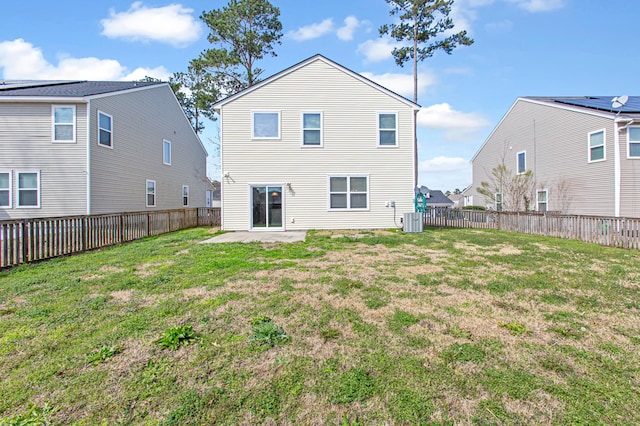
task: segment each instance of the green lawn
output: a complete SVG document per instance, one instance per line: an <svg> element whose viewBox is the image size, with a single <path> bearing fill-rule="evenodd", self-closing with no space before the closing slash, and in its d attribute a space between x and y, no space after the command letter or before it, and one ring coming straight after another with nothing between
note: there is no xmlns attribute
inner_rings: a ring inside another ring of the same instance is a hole
<svg viewBox="0 0 640 426"><path fill-rule="evenodd" d="M420 235L389 232L336 233L310 232L305 242L292 244L196 244L212 235L205 229L194 229L147 239L112 248L0 272L0 424L32 420L62 424L336 424L640 424L640 253L574 242L484 230L431 229Z"/></svg>

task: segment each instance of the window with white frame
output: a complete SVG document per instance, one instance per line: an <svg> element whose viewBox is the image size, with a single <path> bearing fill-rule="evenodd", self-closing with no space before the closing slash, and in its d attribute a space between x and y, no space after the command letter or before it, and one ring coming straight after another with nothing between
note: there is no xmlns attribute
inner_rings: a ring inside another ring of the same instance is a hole
<svg viewBox="0 0 640 426"><path fill-rule="evenodd" d="M112 116L109 115L98 110L98 145L110 148L113 148L113 130L112 128L113 120Z"/></svg>
<svg viewBox="0 0 640 426"><path fill-rule="evenodd" d="M548 209L548 191L546 190L538 190L537 193L537 211L546 212Z"/></svg>
<svg viewBox="0 0 640 426"><path fill-rule="evenodd" d="M73 105L70 106L66 105L52 105L52 123L53 127L52 131L53 135L52 142L75 142L75 135L76 107Z"/></svg>
<svg viewBox="0 0 640 426"><path fill-rule="evenodd" d="M633 126L628 128L628 158L640 158L640 126Z"/></svg>
<svg viewBox="0 0 640 426"><path fill-rule="evenodd" d="M252 114L252 139L280 139L280 111L254 111Z"/></svg>
<svg viewBox="0 0 640 426"><path fill-rule="evenodd" d="M589 157L588 161L591 162L601 161L605 160L605 129L598 131L589 133L588 137L589 147Z"/></svg>
<svg viewBox="0 0 640 426"><path fill-rule="evenodd" d="M322 113L318 112L302 112L302 146L323 146L322 135Z"/></svg>
<svg viewBox="0 0 640 426"><path fill-rule="evenodd" d="M329 208L333 210L349 210L356 209L363 210L368 208L368 176L329 176Z"/></svg>
<svg viewBox="0 0 640 426"><path fill-rule="evenodd" d="M495 207L496 211L502 211L503 209L503 197L502 193L496 193L495 196Z"/></svg>
<svg viewBox="0 0 640 426"><path fill-rule="evenodd" d="M171 142L166 140L163 140L163 164L167 165L171 165Z"/></svg>
<svg viewBox="0 0 640 426"><path fill-rule="evenodd" d="M378 113L378 146L397 146L397 113Z"/></svg>
<svg viewBox="0 0 640 426"><path fill-rule="evenodd" d="M189 186L187 185L183 185L182 188L182 204L185 208L186 207L189 205Z"/></svg>
<svg viewBox="0 0 640 426"><path fill-rule="evenodd" d="M146 180L146 206L149 207L155 207L156 205L156 181L154 180Z"/></svg>
<svg viewBox="0 0 640 426"><path fill-rule="evenodd" d="M12 196L11 192L12 184L11 179L12 175L10 171L0 171L0 208L4 207L11 208Z"/></svg>
<svg viewBox="0 0 640 426"><path fill-rule="evenodd" d="M526 151L522 151L517 153L517 174L522 174L526 172Z"/></svg>
<svg viewBox="0 0 640 426"><path fill-rule="evenodd" d="M40 205L40 175L39 171L17 171L17 207L34 208L38 208Z"/></svg>

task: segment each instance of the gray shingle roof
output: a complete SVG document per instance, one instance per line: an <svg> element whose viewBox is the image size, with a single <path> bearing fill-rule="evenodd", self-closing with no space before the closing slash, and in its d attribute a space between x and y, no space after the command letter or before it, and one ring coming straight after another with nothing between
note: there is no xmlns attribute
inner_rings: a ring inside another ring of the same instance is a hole
<svg viewBox="0 0 640 426"><path fill-rule="evenodd" d="M428 206L436 206L440 207L453 206L454 202L449 199L442 191L438 190L431 190L424 185L420 187L419 191L424 194L428 194L427 203ZM417 193L418 189L415 190Z"/></svg>
<svg viewBox="0 0 640 426"><path fill-rule="evenodd" d="M6 81L0 80L0 97L82 97L122 91L137 88L145 87L165 83L151 82L102 81Z"/></svg>

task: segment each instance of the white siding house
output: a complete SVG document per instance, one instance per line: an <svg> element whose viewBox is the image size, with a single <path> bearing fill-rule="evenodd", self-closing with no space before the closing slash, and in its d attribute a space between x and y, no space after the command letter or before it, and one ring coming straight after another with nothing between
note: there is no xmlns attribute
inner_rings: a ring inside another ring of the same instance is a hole
<svg viewBox="0 0 640 426"><path fill-rule="evenodd" d="M473 184L464 194L465 200L469 200L475 205L499 208L495 201L477 192L482 182L491 182L491 170L502 162L514 173L531 170L534 183L528 196L530 210L563 212L568 214L610 216L640 217L640 97L630 97L627 103L620 107L612 106L612 97L528 97L518 98L473 158ZM507 193L493 195L500 201L506 201Z"/></svg>
<svg viewBox="0 0 640 426"><path fill-rule="evenodd" d="M35 81L7 82L0 83L0 219L66 216L134 211L173 209L187 207L204 207L206 200L206 151L189 123L169 86L165 83L63 81Z"/></svg>
<svg viewBox="0 0 640 426"><path fill-rule="evenodd" d="M316 55L218 103L215 107L221 118L222 214L222 227L226 230L366 229L399 227L402 213L413 211L414 161L414 120L418 105L320 55ZM386 205L395 202L395 208Z"/></svg>

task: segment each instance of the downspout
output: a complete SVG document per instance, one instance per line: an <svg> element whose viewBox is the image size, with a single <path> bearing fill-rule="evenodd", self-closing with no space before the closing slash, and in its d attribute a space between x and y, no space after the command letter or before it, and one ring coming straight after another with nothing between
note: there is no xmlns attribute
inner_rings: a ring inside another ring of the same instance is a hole
<svg viewBox="0 0 640 426"><path fill-rule="evenodd" d="M91 164L90 149L91 143L90 138L91 130L90 132L91 124L91 116L90 99L86 105L86 133L87 131L86 140L87 147L86 150L86 159L87 163L86 170L86 198L87 196L86 205L86 214L89 215L91 214Z"/></svg>

